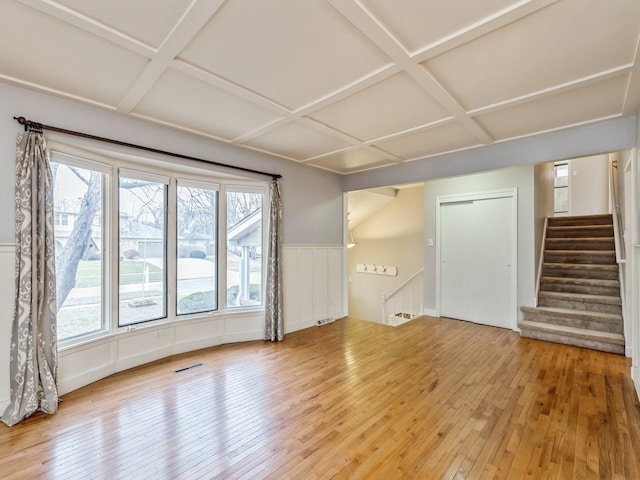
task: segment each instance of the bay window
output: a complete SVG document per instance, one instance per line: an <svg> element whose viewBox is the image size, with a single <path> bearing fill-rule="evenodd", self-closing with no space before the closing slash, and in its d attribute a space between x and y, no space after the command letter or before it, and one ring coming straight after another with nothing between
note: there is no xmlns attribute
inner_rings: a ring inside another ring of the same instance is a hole
<svg viewBox="0 0 640 480"><path fill-rule="evenodd" d="M146 164L127 163L102 155L95 155L69 147L73 155L57 144L60 151L53 151L51 167L54 181L54 207L56 250L56 273L58 304L58 338L62 347L120 331L160 322L185 321L191 318L229 314L240 310L263 308L263 219L266 184L254 182L228 184L210 171L160 163Z"/></svg>

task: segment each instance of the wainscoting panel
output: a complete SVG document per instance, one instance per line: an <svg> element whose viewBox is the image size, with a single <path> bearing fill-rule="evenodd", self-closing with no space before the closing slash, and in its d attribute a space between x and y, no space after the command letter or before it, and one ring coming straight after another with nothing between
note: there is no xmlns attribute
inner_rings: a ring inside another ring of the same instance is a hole
<svg viewBox="0 0 640 480"><path fill-rule="evenodd" d="M346 316L344 309L344 282L343 278L344 246L328 246L286 245L283 250L284 304L285 332L290 332L316 325L316 321L331 318L336 319Z"/></svg>
<svg viewBox="0 0 640 480"><path fill-rule="evenodd" d="M139 327L128 331L124 331L59 351L58 375L59 393L64 394L117 372L168 356L226 343L260 340L264 338L264 311L246 311L178 321ZM283 250L283 264L285 333L316 325L317 321L331 317L335 319L347 315L343 310L343 287L342 270L344 251L343 246L285 246ZM0 245L0 280L5 286L0 292L0 382L0 409L4 409L9 400L9 350L14 294L13 289L14 245Z"/></svg>
<svg viewBox="0 0 640 480"><path fill-rule="evenodd" d="M3 286L0 289L0 416L8 404L10 396L9 383L9 363L11 332L13 319L14 307L14 294L15 288L14 284L15 272L15 250L13 244L0 244L0 284Z"/></svg>

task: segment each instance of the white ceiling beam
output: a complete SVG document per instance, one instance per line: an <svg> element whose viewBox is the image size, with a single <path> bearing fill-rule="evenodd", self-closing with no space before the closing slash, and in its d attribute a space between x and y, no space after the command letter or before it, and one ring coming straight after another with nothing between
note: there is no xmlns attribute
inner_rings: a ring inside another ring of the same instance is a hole
<svg viewBox="0 0 640 480"><path fill-rule="evenodd" d="M521 0L494 14L489 16L424 47L411 54L413 60L418 63L424 62L441 54L478 38L490 32L521 19L544 8L558 1L559 0Z"/></svg>
<svg viewBox="0 0 640 480"><path fill-rule="evenodd" d="M467 115L465 110L447 89L443 86L421 65L415 63L397 40L368 12L359 4L352 1L338 0L329 0L330 4L349 21L374 44L395 61L425 91L453 116L472 134L480 141L485 144L493 143L494 139L477 123Z"/></svg>
<svg viewBox="0 0 640 480"><path fill-rule="evenodd" d="M127 113L133 109L153 86L166 70L175 57L186 47L223 4L224 0L195 0L185 12L165 39L157 52L143 70L127 93L120 101L117 107L119 111Z"/></svg>

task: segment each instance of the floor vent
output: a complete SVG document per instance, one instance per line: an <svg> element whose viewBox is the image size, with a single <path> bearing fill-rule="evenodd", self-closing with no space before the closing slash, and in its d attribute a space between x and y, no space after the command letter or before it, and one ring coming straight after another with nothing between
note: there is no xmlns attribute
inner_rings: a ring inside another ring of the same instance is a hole
<svg viewBox="0 0 640 480"><path fill-rule="evenodd" d="M203 366L203 363L198 363L196 364L178 369L173 371L174 374L180 373L197 367Z"/></svg>
<svg viewBox="0 0 640 480"><path fill-rule="evenodd" d="M322 319L319 320L318 319L316 323L318 326L334 322L335 320L334 318L330 317Z"/></svg>

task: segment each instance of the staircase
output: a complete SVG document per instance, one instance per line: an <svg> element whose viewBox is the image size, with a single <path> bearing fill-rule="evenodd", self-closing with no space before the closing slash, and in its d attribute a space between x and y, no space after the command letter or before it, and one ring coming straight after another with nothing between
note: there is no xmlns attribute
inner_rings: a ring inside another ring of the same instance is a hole
<svg viewBox="0 0 640 480"><path fill-rule="evenodd" d="M613 221L611 214L589 216L548 218L538 297L538 307L520 307L524 317L520 324L521 336L577 346L619 354L625 354L625 343L623 335L623 323L618 266L616 262Z"/></svg>

